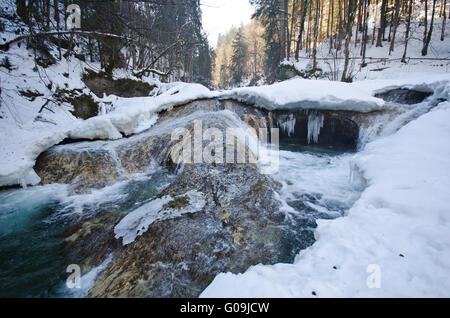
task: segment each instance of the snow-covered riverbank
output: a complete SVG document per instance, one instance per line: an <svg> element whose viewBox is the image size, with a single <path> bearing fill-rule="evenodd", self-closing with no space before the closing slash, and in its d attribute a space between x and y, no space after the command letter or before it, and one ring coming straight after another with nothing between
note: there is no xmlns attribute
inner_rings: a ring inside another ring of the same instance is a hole
<svg viewBox="0 0 450 318"><path fill-rule="evenodd" d="M450 145L447 141L450 135L450 105L447 101L434 110L407 125L394 135L379 139L367 145L364 151L356 155L353 161L353 173L364 179L367 185L360 198L345 217L334 220L320 220L316 235L316 244L299 254L294 264L279 264L272 266L254 266L242 275L220 274L203 293L202 297L314 297L313 292L319 297L449 297L450 283L448 272L450 265L450 213L449 207L450 189L448 185L450 178Z"/></svg>

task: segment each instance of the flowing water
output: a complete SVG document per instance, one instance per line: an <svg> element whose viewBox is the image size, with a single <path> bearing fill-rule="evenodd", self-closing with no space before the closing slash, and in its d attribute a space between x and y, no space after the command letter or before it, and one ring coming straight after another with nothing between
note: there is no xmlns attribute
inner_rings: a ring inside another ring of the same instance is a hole
<svg viewBox="0 0 450 318"><path fill-rule="evenodd" d="M65 279L68 275L64 266L62 246L64 239L64 231L74 220L89 216L100 211L119 211L126 213L139 207L152 199L175 177L165 171L157 171L150 174L135 175L132 179L99 190L95 190L88 194L71 195L68 186L59 184L40 186L24 189L0 191L0 297L51 297L80 296L65 288Z"/></svg>
<svg viewBox="0 0 450 318"><path fill-rule="evenodd" d="M0 297L78 297L87 295L88 289L74 293L65 287L65 279L68 275L65 270L62 249L65 228L74 220L102 211L119 211L125 213L135 209L154 198L175 177L165 171L158 171L153 173L138 175L129 180L86 194L78 195L71 194L68 185L50 185L4 191L0 192ZM282 145L280 153L280 172L274 176L283 186L279 196L288 204L285 208L312 220L319 218L334 218L342 216L357 199L360 192L349 183L351 153L345 153L335 149L312 146ZM101 267L84 275L93 283Z"/></svg>
<svg viewBox="0 0 450 318"><path fill-rule="evenodd" d="M305 146L299 145L285 144L280 147L280 172L274 177L282 183L283 187L280 193L283 200L287 202L289 206L302 215L315 218L331 219L343 216L359 197L361 189L350 182L350 163L353 153L345 152L339 149L314 145Z"/></svg>

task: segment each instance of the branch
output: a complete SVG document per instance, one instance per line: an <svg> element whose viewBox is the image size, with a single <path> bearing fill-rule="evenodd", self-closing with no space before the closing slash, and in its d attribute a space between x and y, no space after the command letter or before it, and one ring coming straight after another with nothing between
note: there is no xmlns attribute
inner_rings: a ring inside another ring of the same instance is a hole
<svg viewBox="0 0 450 318"><path fill-rule="evenodd" d="M170 46L169 46L152 61L149 65L149 66L142 70L134 74L137 77L142 77L145 73L149 72L154 73L161 76L168 76L170 73L170 71L166 74L160 72L156 70L152 69L153 67L159 59L163 57L170 49L177 45L180 41L181 40L179 40L171 44Z"/></svg>
<svg viewBox="0 0 450 318"><path fill-rule="evenodd" d="M19 36L11 40L0 45L0 50L7 51L9 50L9 46L14 43L20 41L24 39L38 37L47 37L59 35L72 34L76 34L90 36L100 36L114 38L121 39L129 41L135 41L134 39L121 36L113 34L93 31L64 31L62 32L51 32L31 34L27 34Z"/></svg>

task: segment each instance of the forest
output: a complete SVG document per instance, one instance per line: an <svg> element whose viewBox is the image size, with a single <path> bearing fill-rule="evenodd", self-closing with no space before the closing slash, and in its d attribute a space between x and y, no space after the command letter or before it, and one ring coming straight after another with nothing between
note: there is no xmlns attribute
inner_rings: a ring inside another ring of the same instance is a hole
<svg viewBox="0 0 450 318"><path fill-rule="evenodd" d="M232 27L226 34L220 35L216 47L212 48L208 43L206 34L202 27L202 4L199 0L91 1L86 0L72 1L82 9L80 28L68 30L66 21L69 13L66 9L69 4L68 0L44 0L36 1L16 0L17 14L17 38L2 44L3 49L13 42L27 38L27 45L45 51L47 42L57 46L61 60L61 48L65 49L65 57L76 54L92 62L100 62L101 67L108 75L116 68L129 68L138 76L151 74L168 82L174 81L197 82L212 87L230 87L284 80L282 62L303 59L311 60L308 69L298 75L308 78L314 76L318 70L317 53L319 45L327 45L329 59L344 60L343 69L337 80L352 82L352 75L349 69L350 60L357 58L361 68L367 65L367 47L388 47L388 57L395 50L403 51L401 62L407 62L411 25L419 24L423 29L421 55L427 57L432 35L436 24L441 23L440 40L445 41L445 26L449 17L446 0L249 0L255 10L250 24ZM411 19L416 5L425 7L419 21Z"/></svg>
<svg viewBox="0 0 450 318"><path fill-rule="evenodd" d="M77 1L57 0L42 0L36 1L16 0L17 18L10 17L17 25L17 33L25 34L3 45L4 48L17 41L29 36L28 45L48 53L46 46L50 43L58 47L60 60L62 56L61 47L65 50L64 57L76 54L91 62L100 62L102 68L108 75L116 68L129 68L139 76L153 74L163 77L170 81L180 80L188 82L201 82L207 85L210 80L211 69L210 48L202 28L200 2L196 0L169 0L120 1L112 0L97 1L81 0ZM77 4L81 10L79 27L68 30L66 21L70 13L67 9L69 4Z"/></svg>
<svg viewBox="0 0 450 318"><path fill-rule="evenodd" d="M327 44L328 52L332 59L342 59L344 63L342 74L337 80L348 82L353 80L348 70L350 59L357 58L361 67L367 66L367 47L388 47L387 57L395 50L403 51L402 62L407 62L411 25L416 24L423 28L421 56L426 57L433 32L436 24L441 23L440 40L445 41L445 28L448 17L447 1L398 0L250 0L256 10L251 24L230 31L219 39L215 71L215 83L223 87L236 85L241 82L241 78L250 78L249 82L259 79L262 73L270 83L280 77L280 65L284 60L306 58L311 61L311 65L304 76L309 77L317 71L317 49L322 44ZM414 9L423 10L419 21L412 20ZM259 63L260 58L263 62Z"/></svg>

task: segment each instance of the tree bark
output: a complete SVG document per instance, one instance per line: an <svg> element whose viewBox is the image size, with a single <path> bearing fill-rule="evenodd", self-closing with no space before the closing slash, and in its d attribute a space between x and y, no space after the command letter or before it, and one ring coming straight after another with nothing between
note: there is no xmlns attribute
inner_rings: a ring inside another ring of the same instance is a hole
<svg viewBox="0 0 450 318"><path fill-rule="evenodd" d="M406 63L406 57L408 44L409 38L410 29L412 12L413 8L414 0L410 0L409 3L408 16L407 21L407 25L405 37L405 42L404 53L401 61L404 63Z"/></svg>
<svg viewBox="0 0 450 318"><path fill-rule="evenodd" d="M382 2L380 14L380 27L378 33L376 47L383 47L382 42L384 39L385 30L386 26L386 14L387 0L382 0Z"/></svg>
<svg viewBox="0 0 450 318"><path fill-rule="evenodd" d="M302 7L300 21L300 28L296 45L295 58L297 62L299 58L299 52L301 48L303 37L304 27L306 16L308 4L309 0L302 0Z"/></svg>
<svg viewBox="0 0 450 318"><path fill-rule="evenodd" d="M442 27L440 40L443 41L444 41L445 34L446 22L447 17L446 8L446 0L443 0L443 4L442 21Z"/></svg>
<svg viewBox="0 0 450 318"><path fill-rule="evenodd" d="M356 12L355 14L357 0L348 0L347 13L346 33L345 48L345 56L344 67L341 80L343 82L350 82L352 81L352 77L348 74L349 58L349 53L350 45L352 34L352 30L354 23Z"/></svg>
<svg viewBox="0 0 450 318"><path fill-rule="evenodd" d="M389 52L389 56L394 51L395 41L397 30L399 23L400 4L400 0L395 0L395 6L394 25L393 33L392 37Z"/></svg>
<svg viewBox="0 0 450 318"><path fill-rule="evenodd" d="M436 5L437 0L433 0L432 16L428 33L425 40L424 46L422 50L422 56L426 56L428 52L428 48L431 40L434 24L434 20Z"/></svg>

